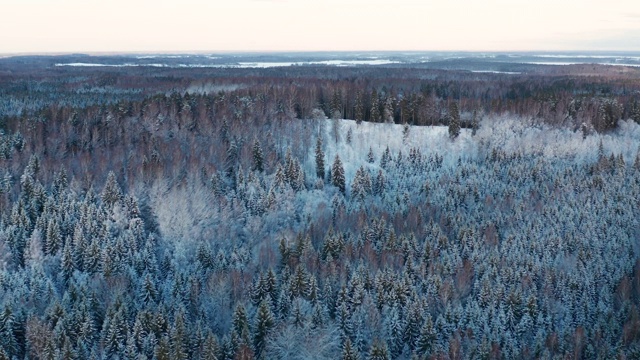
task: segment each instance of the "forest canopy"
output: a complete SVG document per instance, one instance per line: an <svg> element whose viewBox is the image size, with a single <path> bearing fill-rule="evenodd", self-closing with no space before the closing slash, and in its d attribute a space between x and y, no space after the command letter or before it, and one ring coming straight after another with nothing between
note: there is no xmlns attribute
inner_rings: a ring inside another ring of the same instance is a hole
<svg viewBox="0 0 640 360"><path fill-rule="evenodd" d="M638 74L617 76L603 66L596 76L576 75L583 67L567 68L564 73L482 74L453 70L377 67L338 68L314 66L273 69L151 69L143 68L74 69L11 65L0 76L0 359L93 359L271 359L592 358L634 358L640 355L640 266L638 249L640 208L640 118Z"/></svg>

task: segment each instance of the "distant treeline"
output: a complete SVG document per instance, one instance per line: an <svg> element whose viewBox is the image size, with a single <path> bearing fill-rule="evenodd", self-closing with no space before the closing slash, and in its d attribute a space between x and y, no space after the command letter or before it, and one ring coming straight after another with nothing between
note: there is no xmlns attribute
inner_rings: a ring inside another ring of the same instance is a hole
<svg viewBox="0 0 640 360"><path fill-rule="evenodd" d="M437 70L367 67L361 68L301 67L262 69L155 69L143 68L77 69L35 70L31 73L0 76L0 127L10 127L17 117L41 121L56 121L59 112L83 110L93 114L103 104L102 112L118 113L122 116L138 116L150 104L167 110L180 111L188 105L192 120L211 115L211 109L225 112L229 120L247 121L257 117L269 120L280 118L311 118L319 114L313 110L321 109L327 117L340 117L365 121L405 123L416 125L447 124L447 110L451 102L457 102L463 116L463 126L469 126L473 115L509 113L523 117L539 118L551 124L579 127L584 123L586 127L599 132L614 128L619 119L633 119L640 122L640 72L626 72L624 77L612 73L608 67L593 65L595 75L580 76L568 71L558 74L558 70L546 70L550 74L500 74Z"/></svg>

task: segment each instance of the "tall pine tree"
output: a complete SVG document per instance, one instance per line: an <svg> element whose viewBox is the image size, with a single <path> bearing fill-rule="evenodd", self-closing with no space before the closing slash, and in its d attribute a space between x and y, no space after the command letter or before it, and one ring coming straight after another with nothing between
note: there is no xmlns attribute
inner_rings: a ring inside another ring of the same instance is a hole
<svg viewBox="0 0 640 360"><path fill-rule="evenodd" d="M452 102L449 107L449 125L448 129L450 138L453 139L457 138L459 136L461 127L460 120L460 115L458 106L457 102Z"/></svg>
<svg viewBox="0 0 640 360"><path fill-rule="evenodd" d="M322 145L323 145L321 137L318 137L316 143L315 151L316 173L317 177L321 179L324 179L325 174L324 153L322 149Z"/></svg>
<svg viewBox="0 0 640 360"><path fill-rule="evenodd" d="M345 178L344 169L341 161L338 154L336 155L332 167L331 171L332 183L335 186L339 189L341 193L345 194Z"/></svg>

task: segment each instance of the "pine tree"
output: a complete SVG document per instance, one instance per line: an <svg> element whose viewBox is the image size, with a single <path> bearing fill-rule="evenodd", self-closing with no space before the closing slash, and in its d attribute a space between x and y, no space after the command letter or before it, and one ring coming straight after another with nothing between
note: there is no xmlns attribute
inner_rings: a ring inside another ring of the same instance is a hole
<svg viewBox="0 0 640 360"><path fill-rule="evenodd" d="M448 129L450 138L453 139L457 138L459 136L461 127L460 122L460 115L457 102L452 102L449 107L449 125Z"/></svg>
<svg viewBox="0 0 640 360"><path fill-rule="evenodd" d="M388 331L387 342L389 345L389 350L391 357L396 358L400 355L403 349L404 344L403 339L403 327L398 310L395 306L394 306L385 322L386 324L385 328Z"/></svg>
<svg viewBox="0 0 640 360"><path fill-rule="evenodd" d="M124 359L131 360L137 360L138 358L138 351L137 346L136 346L134 337L130 335L130 336L127 337L126 346L124 352Z"/></svg>
<svg viewBox="0 0 640 360"><path fill-rule="evenodd" d="M357 91L356 93L355 102L354 117L356 121L356 124L361 124L364 119L364 116L365 112L362 93L361 91Z"/></svg>
<svg viewBox="0 0 640 360"><path fill-rule="evenodd" d="M429 356L432 352L434 348L436 339L437 339L436 333L431 317L428 315L426 315L426 319L424 322L420 331L420 335L417 341L416 348L419 355L425 356Z"/></svg>
<svg viewBox="0 0 640 360"><path fill-rule="evenodd" d="M54 219L50 219L47 226L45 242L45 254L55 255L58 251L62 245L62 241L60 233L60 229L57 223Z"/></svg>
<svg viewBox="0 0 640 360"><path fill-rule="evenodd" d="M404 334L403 341L408 345L411 350L415 350L420 334L421 326L424 321L422 317L422 312L415 303L412 303L407 314L405 324Z"/></svg>
<svg viewBox="0 0 640 360"><path fill-rule="evenodd" d="M242 304L238 304L235 309L232 318L232 334L243 341L245 343L249 343L249 334L250 336L249 324L245 308Z"/></svg>
<svg viewBox="0 0 640 360"><path fill-rule="evenodd" d="M474 110L473 114L472 125L472 136L475 136L479 127L479 121L478 117L477 110Z"/></svg>
<svg viewBox="0 0 640 360"><path fill-rule="evenodd" d="M74 232L72 240L73 260L76 268L80 270L84 270L84 254L88 245L85 239L82 227L79 221L74 228Z"/></svg>
<svg viewBox="0 0 640 360"><path fill-rule="evenodd" d="M295 271L295 272L291 278L290 288L291 292L294 297L301 297L306 295L308 291L309 287L309 282L308 277L302 266L298 266Z"/></svg>
<svg viewBox="0 0 640 360"><path fill-rule="evenodd" d="M345 194L345 180L344 169L341 161L338 155L336 155L332 167L331 171L332 183L334 186L338 188L341 193Z"/></svg>
<svg viewBox="0 0 640 360"><path fill-rule="evenodd" d="M350 339L347 338L344 343L343 345L342 352L342 360L358 360L361 358L360 357L357 351L353 346Z"/></svg>
<svg viewBox="0 0 640 360"><path fill-rule="evenodd" d="M101 195L101 199L103 203L109 208L113 206L117 202L121 201L123 198L122 192L117 182L115 173L112 170L108 175L107 180Z"/></svg>
<svg viewBox="0 0 640 360"><path fill-rule="evenodd" d="M380 122L381 118L380 109L380 104L378 95L376 90L374 89L373 88L371 95L371 102L370 117L370 121L373 122Z"/></svg>
<svg viewBox="0 0 640 360"><path fill-rule="evenodd" d="M144 305L150 305L155 303L158 298L158 295L154 281L150 274L146 274L142 283L140 299Z"/></svg>
<svg viewBox="0 0 640 360"><path fill-rule="evenodd" d="M374 163L375 161L375 157L373 153L372 149L370 146L367 156L367 161L370 163Z"/></svg>
<svg viewBox="0 0 640 360"><path fill-rule="evenodd" d="M374 341L369 353L368 360L390 360L391 358L386 345L384 342L378 341Z"/></svg>
<svg viewBox="0 0 640 360"><path fill-rule="evenodd" d="M402 136L403 138L403 143L407 144L406 143L407 141L409 136L411 127L410 127L408 123L405 123L403 126Z"/></svg>
<svg viewBox="0 0 640 360"><path fill-rule="evenodd" d="M392 158L391 156L389 147L387 146L381 158L380 164L381 168L386 169L390 162L391 162Z"/></svg>
<svg viewBox="0 0 640 360"><path fill-rule="evenodd" d="M287 181L284 168L279 164L276 169L276 171L272 185L273 189L274 189L279 192L283 192L286 188Z"/></svg>
<svg viewBox="0 0 640 360"><path fill-rule="evenodd" d="M321 137L318 137L316 143L315 151L316 173L317 177L323 180L325 176L324 153L322 149L322 145L323 145Z"/></svg>
<svg viewBox="0 0 640 360"><path fill-rule="evenodd" d="M235 177L237 162L238 154L239 150L236 141L230 141L227 149L226 156L224 164L224 170L226 175L228 179L230 179L235 183ZM235 188L235 184L233 187Z"/></svg>
<svg viewBox="0 0 640 360"><path fill-rule="evenodd" d="M388 96L385 101L384 107L383 120L386 123L393 124L394 122L394 99L390 96Z"/></svg>
<svg viewBox="0 0 640 360"><path fill-rule="evenodd" d="M291 314L291 321L295 327L299 329L303 328L306 323L306 319L304 315L300 306L300 301L295 301L293 307Z"/></svg>
<svg viewBox="0 0 640 360"><path fill-rule="evenodd" d="M351 337L353 333L353 324L351 320L351 315L347 306L346 302L342 302L338 307L336 313L336 320L338 327L340 331L340 335L343 340Z"/></svg>
<svg viewBox="0 0 640 360"><path fill-rule="evenodd" d="M187 353L188 345L188 338L187 329L185 323L184 315L182 312L178 312L175 317L174 324L171 329L170 336L171 358L174 360L185 360L189 358L188 351Z"/></svg>
<svg viewBox="0 0 640 360"><path fill-rule="evenodd" d="M257 138L254 142L252 152L253 158L252 170L254 171L263 172L264 170L264 165L263 152L260 143L258 139Z"/></svg>
<svg viewBox="0 0 640 360"><path fill-rule="evenodd" d="M61 261L61 272L63 279L65 283L70 279L73 273L74 269L73 254L72 255L71 247L68 242L64 247L62 256Z"/></svg>
<svg viewBox="0 0 640 360"><path fill-rule="evenodd" d="M342 98L341 94L338 90L334 90L334 91L331 102L331 119L340 119L343 117L342 108Z"/></svg>
<svg viewBox="0 0 640 360"><path fill-rule="evenodd" d="M369 173L361 166L356 172L352 185L351 193L352 197L363 201L366 196L372 192L372 184Z"/></svg>
<svg viewBox="0 0 640 360"><path fill-rule="evenodd" d="M267 336L276 323L270 307L270 297L266 298L260 304L257 310L254 331L254 352L258 358L263 358L263 352L265 348Z"/></svg>
<svg viewBox="0 0 640 360"><path fill-rule="evenodd" d="M19 348L17 340L15 334L15 320L12 309L6 304L0 315L0 350L4 349L8 358L15 356L17 357Z"/></svg>
<svg viewBox="0 0 640 360"><path fill-rule="evenodd" d="M375 180L373 186L372 190L375 195L383 195L385 191L386 187L386 181L383 173L382 170L379 170Z"/></svg>
<svg viewBox="0 0 640 360"><path fill-rule="evenodd" d="M100 247L96 238L94 238L91 243L86 249L83 260L84 270L91 274L98 272L100 270L101 256L101 252Z"/></svg>
<svg viewBox="0 0 640 360"><path fill-rule="evenodd" d="M638 99L634 99L631 109L630 114L630 118L636 122L636 123L640 123L640 101L639 103Z"/></svg>
<svg viewBox="0 0 640 360"><path fill-rule="evenodd" d="M172 359L171 354L171 350L168 337L165 335L160 339L159 343L155 346L154 353L154 358L158 360L170 360Z"/></svg>
<svg viewBox="0 0 640 360"><path fill-rule="evenodd" d="M318 303L316 303L313 308L312 311L312 315L311 320L312 328L315 329L320 328L324 326L326 322L326 315L322 304Z"/></svg>
<svg viewBox="0 0 640 360"><path fill-rule="evenodd" d="M209 331L204 342L202 346L203 348L201 354L201 359L206 360L217 360L220 358L218 357L219 349L218 342L215 335L210 331Z"/></svg>

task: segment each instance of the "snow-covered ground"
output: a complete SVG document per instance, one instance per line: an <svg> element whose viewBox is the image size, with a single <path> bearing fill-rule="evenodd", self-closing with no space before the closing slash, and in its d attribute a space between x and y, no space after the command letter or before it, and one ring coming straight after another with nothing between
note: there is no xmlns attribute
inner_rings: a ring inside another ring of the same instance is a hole
<svg viewBox="0 0 640 360"><path fill-rule="evenodd" d="M633 162L640 145L640 125L632 121L621 121L616 131L606 134L592 134L584 138L582 132L550 127L522 119L505 117L494 119L484 119L474 137L470 129L462 129L458 138L451 140L446 126L410 126L405 140L403 135L404 125L363 122L358 125L354 120L325 120L321 128L325 150L326 165L330 166L338 153L344 165L347 179L351 179L359 167L363 165L372 169L378 168L380 159L387 146L394 157L401 151L406 157L412 148L418 149L423 155L436 154L443 157L444 166L456 165L458 158L475 158L485 155L495 148L508 154L519 153L526 155L537 155L549 158L562 158L582 163L595 161L600 141L606 154L622 154L627 163ZM306 169L311 172L316 167L313 147L308 154L305 165ZM366 159L370 147L375 157L375 164L369 164ZM353 131L351 143L346 143L349 130Z"/></svg>
<svg viewBox="0 0 640 360"><path fill-rule="evenodd" d="M348 66L367 65L371 66L382 65L396 64L401 62L384 59L371 59L369 60L335 60L313 61L291 62L245 62L218 64L210 64L206 63L200 64L183 64L161 63L145 64L131 63L115 64L93 63L78 62L68 63L56 63L55 67L163 67L186 68L267 68L312 65L317 65L336 66L341 67ZM139 56L138 59L159 59L166 58L170 59L181 58L187 58L190 56ZM220 59L217 57L206 57L209 59Z"/></svg>
<svg viewBox="0 0 640 360"><path fill-rule="evenodd" d="M412 148L419 149L422 154L436 153L444 158L445 162L452 163L460 157L467 157L474 156L477 152L477 142L472 139L470 130L462 129L459 137L454 141L450 140L447 126L438 126L428 127L410 126L406 138L403 137L404 126L395 124L385 124L365 122L358 124L352 120L326 120L323 131L323 140L327 166L331 166L337 153L344 164L346 178L350 180L361 165L374 169L379 167L379 161L387 146L394 157L401 151L406 157ZM315 169L315 160L314 149L311 149L307 160L307 169ZM371 147L375 158L374 164L368 164L367 155ZM347 143L347 135L350 129L352 133L351 143ZM336 141L336 133L339 133Z"/></svg>

